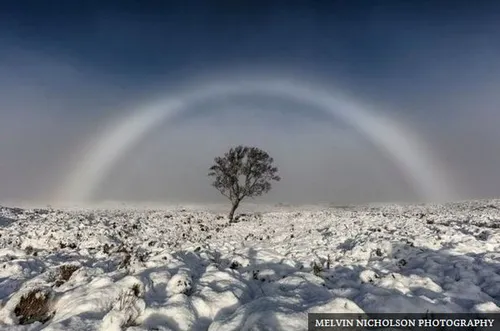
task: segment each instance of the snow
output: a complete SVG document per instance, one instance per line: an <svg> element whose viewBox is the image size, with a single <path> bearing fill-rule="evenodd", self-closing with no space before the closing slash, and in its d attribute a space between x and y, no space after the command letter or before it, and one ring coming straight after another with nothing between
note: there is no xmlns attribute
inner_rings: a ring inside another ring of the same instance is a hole
<svg viewBox="0 0 500 331"><path fill-rule="evenodd" d="M436 205L376 205L312 208L284 207L240 215L234 222L228 222L223 214L201 207L60 209L27 209L0 207L0 330L211 330L307 330L307 313L319 312L356 313L399 312L403 313L452 312L500 312L500 200L482 200ZM23 295L35 288L50 298L51 318L43 324L39 322L21 326L15 309ZM74 265L76 270L64 280L60 267Z"/></svg>

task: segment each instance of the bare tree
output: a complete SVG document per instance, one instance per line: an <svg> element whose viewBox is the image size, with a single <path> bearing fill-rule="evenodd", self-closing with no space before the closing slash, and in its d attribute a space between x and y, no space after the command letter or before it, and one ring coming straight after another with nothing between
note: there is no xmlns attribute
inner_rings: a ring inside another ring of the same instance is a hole
<svg viewBox="0 0 500 331"><path fill-rule="evenodd" d="M246 197L254 198L268 192L271 188L271 181L279 181L278 171L277 167L273 166L273 158L270 157L267 152L255 147L245 147L240 145L232 148L221 157L216 157L214 160L215 164L210 169L209 176L215 178L212 184L220 193L231 201L232 207L228 216L229 220L233 220L234 212L238 207L240 202Z"/></svg>

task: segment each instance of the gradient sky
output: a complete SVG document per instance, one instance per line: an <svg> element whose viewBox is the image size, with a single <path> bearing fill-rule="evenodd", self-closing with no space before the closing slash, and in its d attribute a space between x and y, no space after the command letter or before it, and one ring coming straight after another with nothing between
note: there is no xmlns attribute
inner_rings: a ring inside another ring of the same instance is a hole
<svg viewBox="0 0 500 331"><path fill-rule="evenodd" d="M335 88L389 116L397 116L428 141L434 152L455 180L463 198L500 196L500 18L500 3L496 1L121 1L19 1L0 1L0 201L33 200L45 202L71 169L73 154L104 125L151 101L216 77L240 79L257 72L262 76L291 77L331 89ZM306 104L257 96L214 101L192 107L175 123L167 123L153 132L122 159L100 188L96 198L120 200L211 202L221 199L205 176L212 159L233 144L253 144L270 151L282 171L283 179L264 201L291 203L333 202L338 203L415 199L415 193L391 162L360 135L342 123L324 119L316 110Z"/></svg>

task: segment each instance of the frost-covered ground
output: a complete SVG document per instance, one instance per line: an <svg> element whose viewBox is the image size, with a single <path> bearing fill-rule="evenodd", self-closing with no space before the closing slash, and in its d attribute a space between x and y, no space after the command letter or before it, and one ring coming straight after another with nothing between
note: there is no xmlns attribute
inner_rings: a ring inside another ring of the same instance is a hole
<svg viewBox="0 0 500 331"><path fill-rule="evenodd" d="M443 205L400 206L396 205L313 209L302 210L291 208L243 215L235 223L228 223L223 214L189 209L65 210L0 208L0 330L306 330L308 312L500 312L500 200L485 200ZM31 311L25 307L28 303L40 305Z"/></svg>

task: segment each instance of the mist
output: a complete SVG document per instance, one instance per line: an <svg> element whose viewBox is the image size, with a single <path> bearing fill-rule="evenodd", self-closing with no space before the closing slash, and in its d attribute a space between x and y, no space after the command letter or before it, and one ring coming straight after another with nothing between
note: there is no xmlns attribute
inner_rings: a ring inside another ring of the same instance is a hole
<svg viewBox="0 0 500 331"><path fill-rule="evenodd" d="M339 121L326 120L305 105L256 97L252 98L217 101L198 105L176 123L166 123L151 133L121 159L96 193L95 202L109 200L166 203L211 203L224 201L217 191L211 187L207 172L215 156L222 155L229 147L240 144L261 147L273 156L283 178L268 195L254 201L269 203L334 203L338 204L395 201L416 201L419 197L394 164L359 133ZM139 105L143 97L131 98L112 87L99 83L99 79L78 74L77 70L57 70L57 66L49 67L45 59L37 63L33 68L50 68L46 74L38 71L37 76L44 83L26 84L32 80L32 74L16 75L17 80L2 83L1 110L1 139L0 198L5 201L34 201L47 204L69 171L79 147L107 124L126 114L131 105ZM424 118L410 114L401 116L418 134L422 136L452 175L463 198L479 198L499 195L500 179L496 173L500 163L498 143L500 136L495 124L498 114L492 111L496 97L483 91L474 95L457 96L447 104L444 100L425 106L430 114L433 109L436 115L428 115ZM2 77L11 77L16 67L2 67ZM474 106L473 97L477 97L475 112L468 112L463 105ZM390 100L386 100L391 106L386 114L398 110ZM454 111L446 114L436 112L445 107Z"/></svg>
<svg viewBox="0 0 500 331"><path fill-rule="evenodd" d="M120 167L108 178L98 195L102 197L110 196L133 200L138 197L147 197L145 201L161 201L184 202L217 202L225 200L211 186L207 174L215 156L220 156L232 146L239 144L263 148L273 157L283 179L274 188L269 194L255 201L271 203L302 203L364 201L383 200L403 193L410 197L415 194L400 175L394 176L395 166L375 151L368 143L351 131L328 123L322 123L296 115L294 120L290 121L290 114L277 114L271 109L232 108L209 117L193 119L178 127L173 127L151 134L151 138L144 141L120 163Z"/></svg>
<svg viewBox="0 0 500 331"><path fill-rule="evenodd" d="M486 25L470 34L459 35L453 28L435 35L432 28L423 28L414 37L389 35L386 29L377 30L386 46L388 54L401 54L382 61L380 56L356 69L356 63L364 63L364 59L353 56L338 38L331 60L318 56L313 41L305 44L306 37L298 39L298 48L311 47L311 53L293 57L269 48L253 60L236 52L231 53L216 44L210 57L204 49L205 61L187 58L185 63L172 65L172 59L152 64L154 68L134 66L133 73L101 65L49 44L35 45L25 42L28 38L18 34L0 37L0 201L49 203L79 158L83 146L108 125L154 101L203 80L209 82L212 77L233 77L244 80L246 75L256 70L272 77L289 77L317 84L331 90L339 88L350 97L378 110L385 116L397 116L425 141L438 161L449 173L460 200L500 196L500 131L497 126L500 121L500 45L490 37L499 28L495 25ZM115 166L96 192L94 202L110 200L169 203L204 203L223 202L224 198L212 187L207 172L215 156L221 155L232 146L242 144L260 147L270 153L279 169L283 181L276 183L268 195L254 200L263 203L354 203L419 200L418 194L392 161L358 132L344 123L326 118L310 105L258 96L242 98L223 98L191 107L177 120L163 123L138 143ZM115 28L125 23L119 17L106 22L105 42L120 34ZM149 31L151 27L145 22L132 22L131 26ZM117 52L115 56L126 58L126 54ZM281 38L276 30L271 38ZM179 40L179 55L184 46Z"/></svg>

